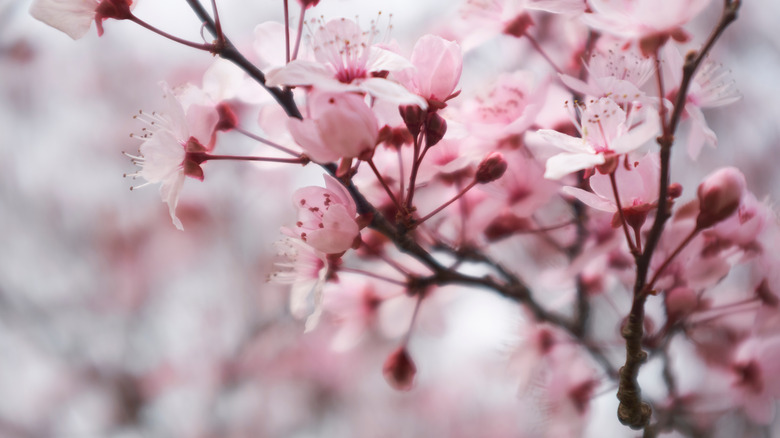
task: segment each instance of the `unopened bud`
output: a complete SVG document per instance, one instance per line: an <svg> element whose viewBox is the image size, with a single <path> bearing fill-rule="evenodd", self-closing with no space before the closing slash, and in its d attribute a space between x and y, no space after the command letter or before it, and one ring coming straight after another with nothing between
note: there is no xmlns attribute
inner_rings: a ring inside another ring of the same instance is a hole
<svg viewBox="0 0 780 438"><path fill-rule="evenodd" d="M218 122L215 126L215 131L229 131L236 127L238 123L237 117L235 113L229 105L223 102L217 105L216 108L219 118Z"/></svg>
<svg viewBox="0 0 780 438"><path fill-rule="evenodd" d="M503 33L509 35L519 38L526 34L527 30L535 23L532 18L527 12L523 12L506 25L504 29Z"/></svg>
<svg viewBox="0 0 780 438"><path fill-rule="evenodd" d="M497 180L504 174L507 169L508 165L502 154L499 152L491 152L479 165L475 177L475 182L483 184Z"/></svg>
<svg viewBox="0 0 780 438"><path fill-rule="evenodd" d="M436 113L429 115L426 125L426 147L431 147L438 143L444 136L447 130L447 125L446 120L437 114Z"/></svg>
<svg viewBox="0 0 780 438"><path fill-rule="evenodd" d="M681 196L683 191L683 188L681 184L677 183L673 183L669 185L668 190L668 196L673 199L675 199Z"/></svg>
<svg viewBox="0 0 780 438"><path fill-rule="evenodd" d="M389 355L383 366L383 374L390 386L399 391L409 391L413 386L416 373L416 367L404 346L399 348Z"/></svg>
<svg viewBox="0 0 780 438"><path fill-rule="evenodd" d="M402 118L412 136L416 138L420 131L420 129L425 120L426 112L417 105L404 105L399 107L399 111Z"/></svg>
<svg viewBox="0 0 780 438"><path fill-rule="evenodd" d="M710 227L717 223L726 219L737 211L746 188L746 184L744 176L739 170L733 167L727 167L718 170L711 174L699 185L697 193L700 210L697 219L697 228L702 229Z"/></svg>

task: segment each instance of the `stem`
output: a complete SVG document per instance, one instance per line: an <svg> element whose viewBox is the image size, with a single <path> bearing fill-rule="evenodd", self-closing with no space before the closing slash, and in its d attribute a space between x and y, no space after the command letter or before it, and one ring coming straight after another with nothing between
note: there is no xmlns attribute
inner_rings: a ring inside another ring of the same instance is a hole
<svg viewBox="0 0 780 438"><path fill-rule="evenodd" d="M270 162L298 164L306 165L311 161L307 157L303 156L298 158L286 158L264 157L243 156L223 155L212 155L203 153L203 161L216 160L226 160L247 161Z"/></svg>
<svg viewBox="0 0 780 438"><path fill-rule="evenodd" d="M609 175L613 193L621 222L621 226L624 232L625 237L628 245L631 252L634 256L636 258L639 254L637 247L631 239L629 230L628 226L620 200L615 176L616 170L613 170Z"/></svg>
<svg viewBox="0 0 780 438"><path fill-rule="evenodd" d="M280 151L284 152L288 154L296 157L301 155L301 153L294 151L276 143L251 133L237 126L232 129L254 140L272 147Z"/></svg>
<svg viewBox="0 0 780 438"><path fill-rule="evenodd" d="M291 61L290 48L290 42L289 19L289 13L288 0L284 0L283 3L284 22L285 24L284 28L285 30L285 47L286 63L289 63Z"/></svg>
<svg viewBox="0 0 780 438"><path fill-rule="evenodd" d="M213 53L216 49L216 45L212 44L197 43L182 39L167 33L147 23L134 15L131 14L129 20L168 39L192 48Z"/></svg>
<svg viewBox="0 0 780 438"><path fill-rule="evenodd" d="M216 3L216 0L211 0L213 13L214 14L215 30L216 35L215 36L218 41L224 41L224 35L222 31L221 23L218 15L218 11Z"/></svg>
<svg viewBox="0 0 780 438"><path fill-rule="evenodd" d="M563 72L552 60L543 49L536 39L530 35L527 31L522 34L526 37L532 46L546 61L555 71L555 72L559 74L563 74Z"/></svg>
<svg viewBox="0 0 780 438"><path fill-rule="evenodd" d="M650 292L660 275L669 265L672 261L693 238L698 234L699 230L698 228L694 228L688 235L669 256L659 268L648 283L645 288L648 292L652 294L652 292Z"/></svg>
<svg viewBox="0 0 780 438"><path fill-rule="evenodd" d="M415 225L418 225L424 222L448 206L460 198L468 191L478 183L476 181L472 181L470 184L465 187L457 194L451 199L424 217L414 222Z"/></svg>
<svg viewBox="0 0 780 438"><path fill-rule="evenodd" d="M292 60L297 59L298 54L302 37L304 21L305 17L305 9L302 7L300 16L298 24L296 39L294 50L292 56Z"/></svg>
<svg viewBox="0 0 780 438"><path fill-rule="evenodd" d="M362 275L397 285L402 286L407 286L407 281L397 280L368 271L353 268L339 267L338 270L340 272L350 273Z"/></svg>
<svg viewBox="0 0 780 438"><path fill-rule="evenodd" d="M380 183L383 187L390 198L400 213L403 209L401 205L395 196L392 192L384 179L379 172L374 163L372 158L366 161L367 162L377 178Z"/></svg>

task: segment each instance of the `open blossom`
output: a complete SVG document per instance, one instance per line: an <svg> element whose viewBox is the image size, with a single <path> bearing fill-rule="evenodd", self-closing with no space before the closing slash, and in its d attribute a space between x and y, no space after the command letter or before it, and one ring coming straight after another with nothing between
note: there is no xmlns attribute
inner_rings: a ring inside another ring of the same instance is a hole
<svg viewBox="0 0 780 438"><path fill-rule="evenodd" d="M617 166L615 175L620 203L624 216L631 226L642 226L648 213L655 208L658 198L658 182L660 166L656 155L649 154L627 169L622 163ZM590 176L589 182L593 193L574 187L563 187L562 192L575 197L590 207L607 212L617 212L617 205L609 176L599 173Z"/></svg>
<svg viewBox="0 0 780 438"><path fill-rule="evenodd" d="M617 47L604 52L594 52L587 63L588 75L587 83L573 76L563 74L559 75L563 83L571 89L587 96L598 97L609 97L620 105L624 106L633 102L645 100L645 93L640 89L653 74L654 68L652 59L644 58L629 50L623 50Z"/></svg>
<svg viewBox="0 0 780 438"><path fill-rule="evenodd" d="M340 254L351 248L361 232L356 221L356 206L348 191L332 176L324 175L326 188L318 187L306 187L295 192L293 196L295 206L298 208L298 219L294 233L302 240L317 250L327 254Z"/></svg>
<svg viewBox="0 0 780 438"><path fill-rule="evenodd" d="M731 365L733 376L732 387L736 401L750 419L759 424L770 424L775 415L775 401L780 395L780 379L776 378L780 370L780 337L774 336L766 338L753 337L746 340L736 349Z"/></svg>
<svg viewBox="0 0 780 438"><path fill-rule="evenodd" d="M133 136L142 140L138 156L129 155L135 164L142 168L138 171L127 176L144 178L147 182L138 187L160 183L160 192L163 202L167 202L172 220L177 229L183 230L182 222L176 217L175 211L185 175L202 180L203 174L198 156L211 149L213 145L210 140L219 118L215 107L196 105L191 105L186 113L167 85L163 84L167 108L166 112L149 114L143 113L135 117L148 123L148 127L143 129L143 134Z"/></svg>
<svg viewBox="0 0 780 438"><path fill-rule="evenodd" d="M709 59L705 59L690 84L684 105L684 116L690 119L691 125L687 141L687 150L690 157L696 160L704 144L714 147L718 145L716 133L708 126L702 108L713 108L728 105L742 98L737 90L735 84L728 71ZM668 71L670 83L678 87L682 79L683 69L683 57L677 48L669 45L662 52L664 61ZM669 93L673 98L679 91L675 88Z"/></svg>
<svg viewBox="0 0 780 438"><path fill-rule="evenodd" d="M598 30L607 33L626 39L639 41L640 47L645 55L650 55L663 45L670 37L681 42L687 41L688 36L681 28L696 16L709 4L710 0L591 0L587 3L593 13L587 13L582 16L585 23Z"/></svg>
<svg viewBox="0 0 780 438"><path fill-rule="evenodd" d="M315 92L309 93L308 108L308 117L303 120L289 118L288 127L294 139L315 162L324 163L335 161L341 158L355 158L366 152L371 151L376 145L379 134L378 123L371 109L366 104L362 95L351 93Z"/></svg>
<svg viewBox="0 0 780 438"><path fill-rule="evenodd" d="M548 159L546 166L545 178L558 179L570 173L605 163L605 156L625 154L637 149L657 134L660 125L657 119L651 115L638 124L634 124L633 117L638 111L625 112L612 99L602 98L590 102L583 111L581 125L575 125L583 137L577 138L553 130L545 129L537 131L547 142L565 151Z"/></svg>
<svg viewBox="0 0 780 438"><path fill-rule="evenodd" d="M315 61L297 59L281 68L269 70L266 77L267 85L310 86L323 91L364 92L374 97L391 101L397 104L415 104L425 108L428 104L422 99L399 84L379 76L383 73L396 71L411 67L411 62L390 50L378 47L373 41L378 33L375 22L367 33L354 21L342 18L333 20L321 25L312 38Z"/></svg>
<svg viewBox="0 0 780 438"><path fill-rule="evenodd" d="M132 15L130 11L135 5L133 0L35 0L30 8L30 14L35 18L65 33L75 40L82 37L88 32L92 21L95 21L99 37L103 34L102 22L107 19L129 19Z"/></svg>
<svg viewBox="0 0 780 438"><path fill-rule="evenodd" d="M269 280L283 284L291 284L290 311L297 318L306 318L305 330L309 331L316 327L322 313L322 304L323 300L322 291L328 275L329 265L325 254L297 239L287 238L277 244L279 254L286 257L288 261L276 263L277 270L271 274Z"/></svg>

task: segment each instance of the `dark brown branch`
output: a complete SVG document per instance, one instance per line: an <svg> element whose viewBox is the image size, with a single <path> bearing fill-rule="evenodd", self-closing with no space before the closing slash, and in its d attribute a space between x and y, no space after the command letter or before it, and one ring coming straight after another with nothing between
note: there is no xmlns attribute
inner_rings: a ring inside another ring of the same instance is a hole
<svg viewBox="0 0 780 438"><path fill-rule="evenodd" d="M634 429L643 429L648 425L652 411L650 405L642 400L641 393L637 378L640 367L646 361L647 355L642 349L644 310L644 305L649 292L646 287L649 268L652 257L662 235L666 222L670 216L668 193L670 178L670 160L674 134L683 112L689 87L697 69L727 26L736 19L741 0L724 0L724 8L720 20L701 49L697 52L688 53L683 68L683 74L672 114L667 123L664 111L661 110L663 133L657 140L660 146L661 169L660 174L658 209L643 252L637 261L637 274L634 287L632 307L621 335L626 339L626 364L620 369L619 388L617 397L620 401L618 409L618 419L624 424Z"/></svg>
<svg viewBox="0 0 780 438"><path fill-rule="evenodd" d="M227 37L223 35L222 41L218 40L215 44L214 53L222 58L232 62L243 70L251 77L268 91L286 112L288 116L301 119L302 115L294 101L292 91L288 88L283 89L278 87L267 86L264 73L241 54ZM199 0L185 0L193 10L208 31L217 39L219 34L214 21L200 3Z"/></svg>

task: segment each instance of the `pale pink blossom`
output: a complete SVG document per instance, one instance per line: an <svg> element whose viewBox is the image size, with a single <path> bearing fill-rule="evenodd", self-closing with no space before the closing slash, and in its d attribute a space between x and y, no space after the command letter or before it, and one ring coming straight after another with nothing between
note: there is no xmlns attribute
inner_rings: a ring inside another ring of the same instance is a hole
<svg viewBox="0 0 780 438"><path fill-rule="evenodd" d="M140 170L127 176L144 178L147 182L137 187L160 183L160 192L162 200L167 203L173 224L180 230L184 229L175 212L185 175L203 180L203 173L196 155L210 150L214 145L210 141L219 117L215 108L210 106L192 105L186 113L181 104L166 84L162 84L165 91L164 99L167 105L167 111L159 113L142 113L135 118L147 123L147 127L143 128L141 135L132 135L142 141L138 156L128 155L136 165L141 166Z"/></svg>
<svg viewBox="0 0 780 438"><path fill-rule="evenodd" d="M637 162L628 164L628 169L622 161L616 168L615 177L620 202L624 216L630 225L641 226L649 212L655 208L658 198L658 181L660 168L656 154L649 154ZM609 175L605 175L597 172L590 177L589 181L592 192L569 186L561 188L561 192L575 197L590 207L607 212L617 212L617 205Z"/></svg>
<svg viewBox="0 0 780 438"><path fill-rule="evenodd" d="M298 219L294 232L302 240L317 250L327 254L340 254L351 248L361 232L356 221L356 205L349 193L335 178L325 174L325 188L313 186L297 190L293 196L294 204L298 209Z"/></svg>
<svg viewBox="0 0 780 438"><path fill-rule="evenodd" d="M121 19L131 18L131 10L135 5L133 0L35 0L30 7L30 14L35 18L65 33L75 40L81 38L89 31L92 21L96 22L99 37L103 34L102 22L108 18Z"/></svg>
<svg viewBox="0 0 780 438"><path fill-rule="evenodd" d="M589 0L588 4L592 12L581 15L583 20L588 25L600 31L614 35L624 39L639 41L642 52L648 55L653 53L671 37L679 41L685 41L689 38L681 28L695 17L709 4L711 0Z"/></svg>
<svg viewBox="0 0 780 438"><path fill-rule="evenodd" d="M708 125L701 109L706 108L713 108L728 105L742 98L737 89L729 71L707 58L699 68L690 84L684 105L684 116L690 119L690 129L687 140L687 149L689 156L693 159L697 159L704 144L713 147L717 146L717 137L715 133ZM662 52L669 76L669 80L673 87L670 93L672 100L677 95L683 72L683 58L678 49L668 44Z"/></svg>
<svg viewBox="0 0 780 438"><path fill-rule="evenodd" d="M658 134L659 124L657 118L650 115L640 122L634 123L635 110L626 112L611 99L602 98L588 103L583 112L581 125L575 125L582 135L580 139L553 130L545 129L537 131L547 142L565 151L548 159L544 177L550 179L558 179L570 173L605 163L605 156L625 154L639 148Z"/></svg>
<svg viewBox="0 0 780 438"><path fill-rule="evenodd" d="M759 424L770 424L775 415L775 399L780 397L780 381L777 377L780 372L780 335L766 338L750 337L737 347L731 364L732 378L732 386L736 400L750 419Z"/></svg>
<svg viewBox="0 0 780 438"><path fill-rule="evenodd" d="M311 86L319 90L337 92L363 92L377 98L392 101L398 105L407 104L415 104L424 108L428 106L424 100L397 83L371 74L377 74L402 70L411 66L410 62L393 51L378 46L374 41L378 33L375 22L367 33L354 21L342 18L333 20L320 25L312 38L313 50L316 61L297 59L280 68L269 70L266 77L267 85Z"/></svg>
<svg viewBox="0 0 780 438"><path fill-rule="evenodd" d="M628 49L621 49L616 47L605 52L600 51L594 52L587 61L588 78L587 83L576 77L563 74L559 75L562 82L571 89L584 95L594 97L609 97L623 107L635 101L646 101L645 94L641 89L654 72L654 64L652 59L641 56Z"/></svg>
<svg viewBox="0 0 780 438"><path fill-rule="evenodd" d="M329 271L329 265L325 254L297 239L288 238L278 243L279 255L286 257L288 261L276 263L277 269L270 275L269 280L282 284L292 284L290 294L290 310L293 316L306 319L305 328L307 332L316 327L322 314L323 290Z"/></svg>
<svg viewBox="0 0 780 438"><path fill-rule="evenodd" d="M288 127L294 139L314 162L323 163L335 161L341 158L355 158L366 152L370 152L376 145L379 133L377 121L371 109L366 104L362 95L351 93L313 92L308 95L308 116L302 120L291 118L288 122Z"/></svg>
<svg viewBox="0 0 780 438"><path fill-rule="evenodd" d="M453 93L460 79L463 61L460 46L455 42L449 41L434 35L424 35L416 43L412 53L411 60L413 67L395 73L394 77L398 79L410 90L427 100L443 102Z"/></svg>

